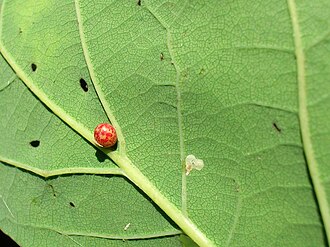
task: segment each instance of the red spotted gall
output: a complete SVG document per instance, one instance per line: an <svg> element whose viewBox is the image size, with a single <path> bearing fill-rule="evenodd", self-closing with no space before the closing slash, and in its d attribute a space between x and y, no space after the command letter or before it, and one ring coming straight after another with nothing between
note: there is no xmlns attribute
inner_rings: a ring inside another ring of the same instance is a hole
<svg viewBox="0 0 330 247"><path fill-rule="evenodd" d="M117 141L117 135L115 129L111 124L107 123L102 123L98 125L97 126L94 130L94 137L95 141L99 146L107 148L115 145Z"/></svg>

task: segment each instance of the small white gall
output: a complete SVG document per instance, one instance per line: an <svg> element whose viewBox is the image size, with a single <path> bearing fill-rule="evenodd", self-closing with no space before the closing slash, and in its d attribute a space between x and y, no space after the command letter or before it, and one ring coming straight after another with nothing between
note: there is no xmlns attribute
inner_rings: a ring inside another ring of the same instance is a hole
<svg viewBox="0 0 330 247"><path fill-rule="evenodd" d="M198 159L193 155L191 154L186 157L186 175L190 175L188 174L194 169L198 170L199 171L204 167L204 163L203 160L199 159Z"/></svg>
<svg viewBox="0 0 330 247"><path fill-rule="evenodd" d="M124 231L125 231L129 228L131 223L129 223L124 227Z"/></svg>

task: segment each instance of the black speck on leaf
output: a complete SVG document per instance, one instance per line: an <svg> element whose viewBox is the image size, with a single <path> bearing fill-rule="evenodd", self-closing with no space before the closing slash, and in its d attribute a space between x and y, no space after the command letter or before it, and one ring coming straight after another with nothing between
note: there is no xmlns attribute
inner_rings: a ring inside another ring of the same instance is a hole
<svg viewBox="0 0 330 247"><path fill-rule="evenodd" d="M84 92L88 92L88 85L86 81L82 78L80 80L80 85Z"/></svg>
<svg viewBox="0 0 330 247"><path fill-rule="evenodd" d="M40 141L38 140L34 140L30 142L30 144L31 146L36 148L37 147L40 145Z"/></svg>
<svg viewBox="0 0 330 247"><path fill-rule="evenodd" d="M280 127L279 129L279 127L274 121L273 125L274 129L278 132L280 133L282 131Z"/></svg>
<svg viewBox="0 0 330 247"><path fill-rule="evenodd" d="M32 71L35 72L37 69L37 65L34 63L32 63L31 66Z"/></svg>

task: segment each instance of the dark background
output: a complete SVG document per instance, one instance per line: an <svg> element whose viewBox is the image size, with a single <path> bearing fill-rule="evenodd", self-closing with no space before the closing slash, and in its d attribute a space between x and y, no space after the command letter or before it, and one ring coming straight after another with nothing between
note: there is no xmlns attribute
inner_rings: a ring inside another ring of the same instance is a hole
<svg viewBox="0 0 330 247"><path fill-rule="evenodd" d="M6 235L0 230L0 246L3 247L18 247L20 246L16 244L10 237Z"/></svg>

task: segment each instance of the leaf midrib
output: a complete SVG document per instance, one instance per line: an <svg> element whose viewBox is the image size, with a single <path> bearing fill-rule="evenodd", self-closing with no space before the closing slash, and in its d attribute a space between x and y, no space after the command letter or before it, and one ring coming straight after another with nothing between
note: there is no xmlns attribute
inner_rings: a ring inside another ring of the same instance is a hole
<svg viewBox="0 0 330 247"><path fill-rule="evenodd" d="M302 42L301 33L299 24L297 8L295 0L288 0L288 6L292 23L297 67L298 92L299 112L299 117L302 140L304 150L310 175L318 203L324 226L328 241L330 243L330 212L326 194L324 186L322 183L320 174L319 165L316 159L312 142L309 123L309 118L307 98L307 92L305 56L304 50Z"/></svg>

